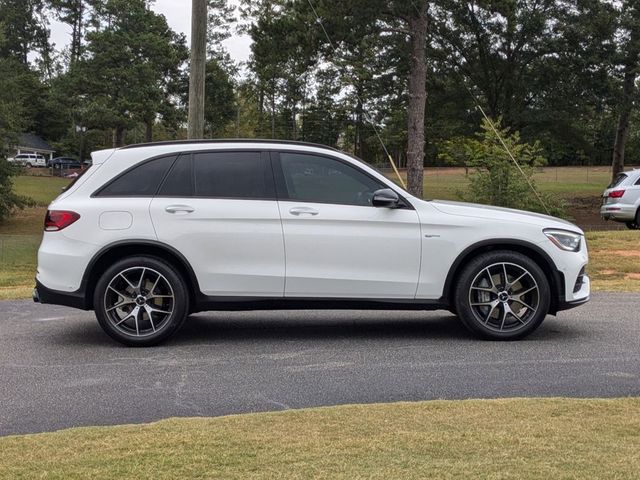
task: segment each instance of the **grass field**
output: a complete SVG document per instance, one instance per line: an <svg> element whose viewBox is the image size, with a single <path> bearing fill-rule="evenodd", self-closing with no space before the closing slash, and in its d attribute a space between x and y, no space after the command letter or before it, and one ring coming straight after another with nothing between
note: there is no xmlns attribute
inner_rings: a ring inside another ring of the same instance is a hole
<svg viewBox="0 0 640 480"><path fill-rule="evenodd" d="M592 196L599 197L610 180L610 167L549 167L540 170L534 175L534 179L541 191L555 194L564 199L573 198L579 198ZM425 170L424 189L424 198L432 198L448 200L459 200L458 193L464 190L468 184L468 179L463 168L431 168ZM391 172L385 172L391 178L395 178Z"/></svg>
<svg viewBox="0 0 640 480"><path fill-rule="evenodd" d="M0 299L30 297L35 271L36 253L42 232L42 224L46 206L70 180L54 177L22 176L15 179L16 192L34 199L40 206L26 209L17 213L14 217L0 226ZM640 291L640 232L626 231L609 232L587 232L591 250L591 264L589 268L594 290ZM605 167L564 167L546 169L535 175L542 191L553 192L565 198L577 199L592 197L596 200L609 180L609 170ZM467 182L463 168L429 169L425 174L425 197L456 199L458 191L463 190ZM597 217L597 210L592 213Z"/></svg>
<svg viewBox="0 0 640 480"><path fill-rule="evenodd" d="M605 400L527 399L444 401L347 406L201 419L172 419L145 425L81 428L43 434L0 438L0 478L95 479L110 478L133 479L204 478L244 479L301 479L320 478L343 479L466 479L470 478L533 479L634 479L640 470L640 398Z"/></svg>

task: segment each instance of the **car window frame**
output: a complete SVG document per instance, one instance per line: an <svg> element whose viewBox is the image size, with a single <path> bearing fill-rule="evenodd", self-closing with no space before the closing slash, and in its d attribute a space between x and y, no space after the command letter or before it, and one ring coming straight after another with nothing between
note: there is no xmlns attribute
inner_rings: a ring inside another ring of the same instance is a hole
<svg viewBox="0 0 640 480"><path fill-rule="evenodd" d="M299 200L290 197L286 183L280 157L281 153L289 153L320 157L339 162L356 170L379 184L381 189L388 188L394 191L399 197L399 204L395 208L415 210L413 206L405 197L402 193L397 190L392 182L386 183L365 170L358 165L339 157L325 153L313 152L297 149L287 150L271 150L271 155L277 195L280 201L286 201L302 203L336 205L353 207L378 208L382 208L374 205L359 205L351 203L333 202L306 200Z"/></svg>

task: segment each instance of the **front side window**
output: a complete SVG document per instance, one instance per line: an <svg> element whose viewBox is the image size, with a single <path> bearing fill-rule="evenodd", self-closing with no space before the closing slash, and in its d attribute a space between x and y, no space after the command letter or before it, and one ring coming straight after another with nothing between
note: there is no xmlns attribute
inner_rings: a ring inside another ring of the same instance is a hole
<svg viewBox="0 0 640 480"><path fill-rule="evenodd" d="M354 167L340 161L326 157L307 154L280 152L280 161L289 199L296 201L364 206L370 206L373 194L377 190L386 186Z"/></svg>
<svg viewBox="0 0 640 480"><path fill-rule="evenodd" d="M142 197L155 195L166 173L173 163L176 157L175 155L158 158L143 163L126 172L109 183L98 192L97 196L140 196Z"/></svg>
<svg viewBox="0 0 640 480"><path fill-rule="evenodd" d="M252 199L271 199L275 197L272 174L270 164L260 151L238 152L217 152L195 153L193 157L193 162L195 185L195 195L202 197Z"/></svg>

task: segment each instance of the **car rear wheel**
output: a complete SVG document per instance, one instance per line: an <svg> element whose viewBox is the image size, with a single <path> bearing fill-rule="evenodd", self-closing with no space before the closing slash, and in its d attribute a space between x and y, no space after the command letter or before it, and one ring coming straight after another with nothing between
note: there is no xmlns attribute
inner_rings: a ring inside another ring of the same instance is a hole
<svg viewBox="0 0 640 480"><path fill-rule="evenodd" d="M129 346L150 346L155 345L169 338L182 326L188 314L189 308L189 297L186 285L180 274L168 263L156 257L138 256L122 259L105 271L97 283L94 296L94 307L98 321L106 333L119 342Z"/></svg>
<svg viewBox="0 0 640 480"><path fill-rule="evenodd" d="M497 251L480 254L465 266L460 274L455 292L455 303L459 318L470 331L483 338L499 340L514 340L522 338L534 331L542 322L548 312L550 303L550 290L549 283L543 271L534 261L521 253L509 251Z"/></svg>
<svg viewBox="0 0 640 480"><path fill-rule="evenodd" d="M638 209L637 214L636 212L635 220L631 222L626 222L626 225L628 229L630 229L635 230L640 229L640 209Z"/></svg>

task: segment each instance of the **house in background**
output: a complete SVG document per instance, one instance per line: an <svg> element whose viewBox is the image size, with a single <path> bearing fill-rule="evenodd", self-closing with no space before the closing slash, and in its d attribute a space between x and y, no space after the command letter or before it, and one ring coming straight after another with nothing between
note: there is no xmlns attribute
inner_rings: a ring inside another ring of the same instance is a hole
<svg viewBox="0 0 640 480"><path fill-rule="evenodd" d="M44 139L32 133L20 134L20 136L16 147L16 155L32 153L44 156L47 161L51 160L55 151Z"/></svg>

